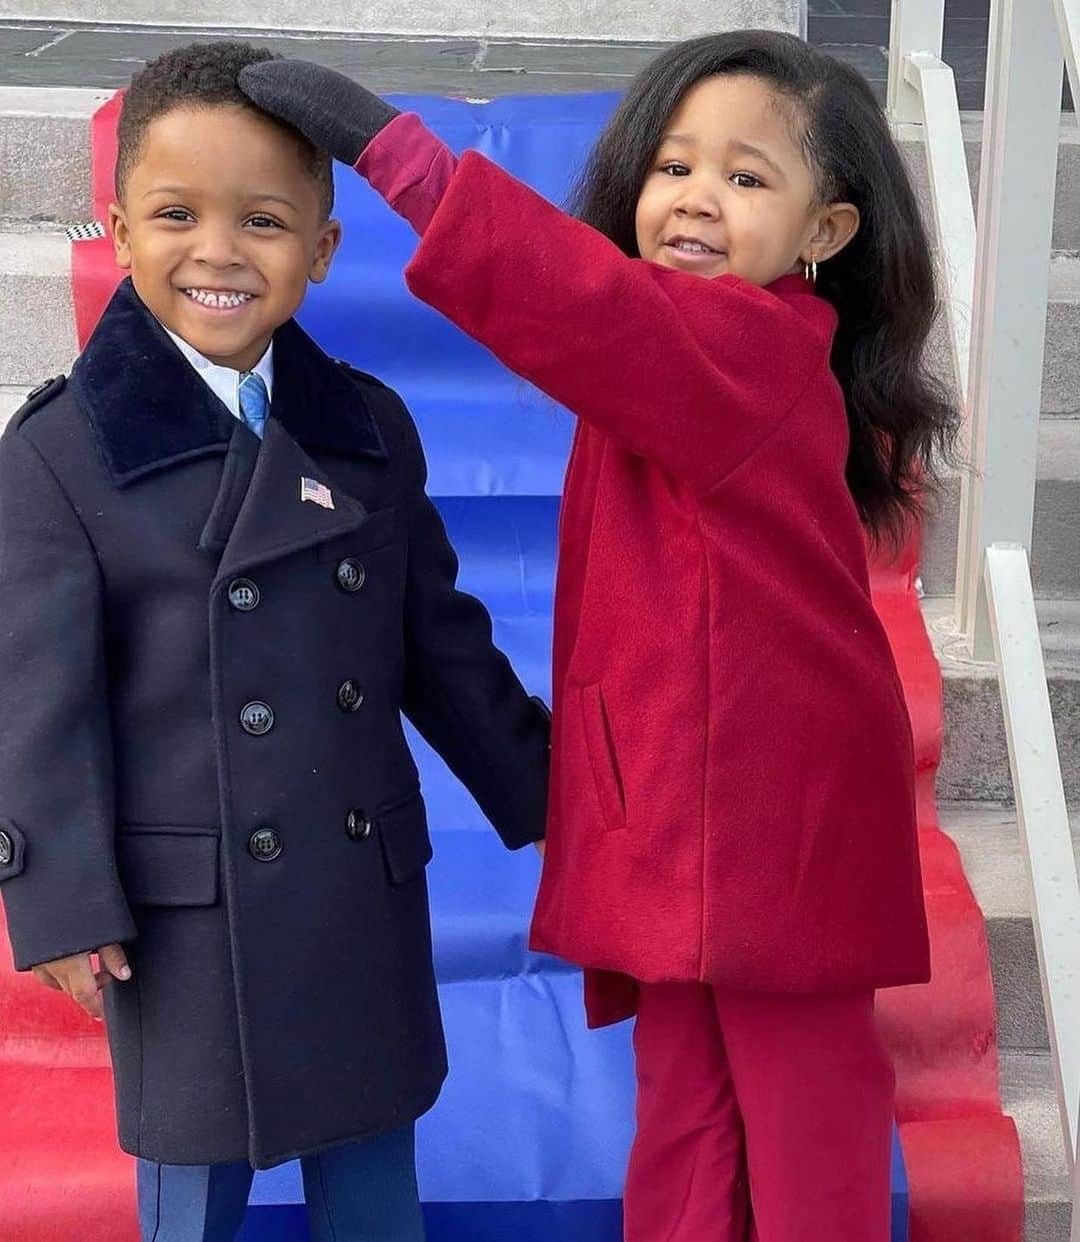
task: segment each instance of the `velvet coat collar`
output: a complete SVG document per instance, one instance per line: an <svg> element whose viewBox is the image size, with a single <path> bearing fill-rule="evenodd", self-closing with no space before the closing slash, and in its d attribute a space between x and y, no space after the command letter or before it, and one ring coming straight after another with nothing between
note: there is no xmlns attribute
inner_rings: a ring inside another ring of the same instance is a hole
<svg viewBox="0 0 1080 1242"><path fill-rule="evenodd" d="M148 473L190 460L227 451L238 422L178 350L136 294L129 277L119 286L72 372L71 383L88 418L112 480L122 488ZM274 335L275 376L270 415L290 437L307 448L339 455L388 456L383 438L361 390L341 364L330 359L292 319L280 327Z"/></svg>

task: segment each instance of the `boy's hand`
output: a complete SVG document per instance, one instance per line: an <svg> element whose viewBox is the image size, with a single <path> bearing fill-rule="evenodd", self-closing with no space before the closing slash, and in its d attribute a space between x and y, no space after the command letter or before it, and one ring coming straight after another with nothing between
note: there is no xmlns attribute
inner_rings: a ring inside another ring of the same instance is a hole
<svg viewBox="0 0 1080 1242"><path fill-rule="evenodd" d="M542 860L545 856L545 840L540 840L533 843Z"/></svg>
<svg viewBox="0 0 1080 1242"><path fill-rule="evenodd" d="M337 72L301 60L275 60L246 66L239 75L239 87L257 107L291 124L316 145L344 163L353 166L372 139L398 115L399 111L359 84Z"/></svg>
<svg viewBox="0 0 1080 1242"><path fill-rule="evenodd" d="M65 992L99 1022L103 1016L101 993L114 978L121 981L129 980L132 974L123 949L118 943L103 946L97 951L102 969L94 973L90 953L74 954L33 967L33 974L45 986Z"/></svg>

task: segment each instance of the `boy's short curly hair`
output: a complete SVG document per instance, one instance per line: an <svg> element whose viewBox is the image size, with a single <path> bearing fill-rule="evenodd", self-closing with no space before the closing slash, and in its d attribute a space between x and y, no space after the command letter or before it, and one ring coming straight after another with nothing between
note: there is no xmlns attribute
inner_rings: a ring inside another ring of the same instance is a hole
<svg viewBox="0 0 1080 1242"><path fill-rule="evenodd" d="M195 43L171 50L151 61L134 75L125 95L118 127L118 150L115 174L116 193L122 197L129 176L138 159L146 132L153 121L177 107L235 105L264 116L241 91L238 82L240 71L249 65L279 58L269 51L236 41L220 41L211 43ZM317 148L303 134L276 118L269 118L295 137L310 172L319 187L324 215L329 218L334 200L332 160L329 154Z"/></svg>

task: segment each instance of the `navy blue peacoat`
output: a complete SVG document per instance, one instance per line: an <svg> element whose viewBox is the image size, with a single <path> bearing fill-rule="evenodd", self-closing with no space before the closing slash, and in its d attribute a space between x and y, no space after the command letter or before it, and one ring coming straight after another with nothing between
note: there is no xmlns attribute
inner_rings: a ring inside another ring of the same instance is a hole
<svg viewBox="0 0 1080 1242"><path fill-rule="evenodd" d="M57 380L24 407L0 442L0 882L18 969L118 940L128 947L134 979L107 990L107 1021L115 1071L121 1147L135 1155L176 1164L249 1159L256 1167L407 1124L433 1104L447 1069L432 963L425 868L432 852L418 777L401 725L404 711L466 785L510 848L543 837L549 733L545 708L527 695L493 640L485 608L455 588L457 563L426 487L418 433L399 397L374 379L327 358L293 321L275 333L272 412L261 442L220 403L124 282L67 381Z"/></svg>

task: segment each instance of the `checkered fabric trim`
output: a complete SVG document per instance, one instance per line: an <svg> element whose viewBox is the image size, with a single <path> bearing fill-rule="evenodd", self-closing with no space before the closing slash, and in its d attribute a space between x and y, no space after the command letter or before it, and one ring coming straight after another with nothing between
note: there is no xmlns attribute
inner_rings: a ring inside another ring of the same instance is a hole
<svg viewBox="0 0 1080 1242"><path fill-rule="evenodd" d="M67 238L73 242L96 240L106 237L106 230L104 224L98 221L91 221L69 227L66 231Z"/></svg>

